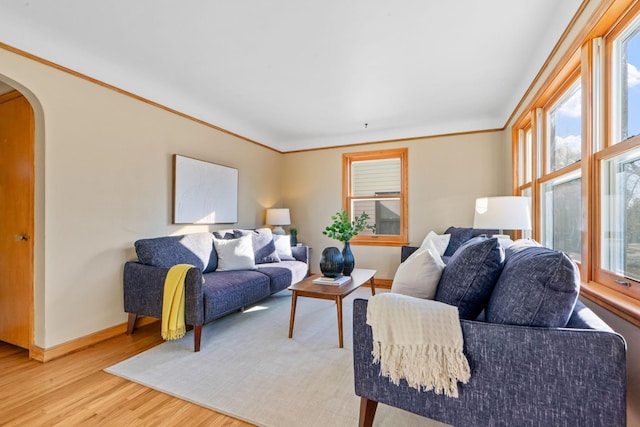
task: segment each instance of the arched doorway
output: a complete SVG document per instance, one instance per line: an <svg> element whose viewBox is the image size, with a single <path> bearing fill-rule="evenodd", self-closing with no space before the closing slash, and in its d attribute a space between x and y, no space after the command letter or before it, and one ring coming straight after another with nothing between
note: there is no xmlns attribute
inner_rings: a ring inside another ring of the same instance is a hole
<svg viewBox="0 0 640 427"><path fill-rule="evenodd" d="M12 87L2 84L0 88L0 323L0 340L27 349L31 351L34 343L34 185L34 129L34 113L30 103L24 95Z"/></svg>

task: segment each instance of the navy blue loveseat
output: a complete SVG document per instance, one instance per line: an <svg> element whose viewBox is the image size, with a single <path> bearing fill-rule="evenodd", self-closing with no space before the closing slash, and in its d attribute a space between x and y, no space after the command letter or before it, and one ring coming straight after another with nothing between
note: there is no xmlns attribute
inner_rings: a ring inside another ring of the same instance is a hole
<svg viewBox="0 0 640 427"><path fill-rule="evenodd" d="M137 316L141 315L162 318L162 308L164 281L170 267L177 264L191 264L195 266L187 272L185 283L185 323L194 327L194 351L200 351L201 331L204 324L255 303L305 278L308 274L308 246L291 246L291 257L280 257L276 252L270 229L253 230L231 230L218 237L232 239L248 234L252 235L256 269L219 271L217 254L214 243L214 234L207 232L137 240L134 245L139 260L127 262L124 267L123 279L124 295L124 309L129 315L127 334L133 333Z"/></svg>
<svg viewBox="0 0 640 427"><path fill-rule="evenodd" d="M624 427L626 423L626 342L577 299L579 288L579 275L573 262L564 254L526 242L517 242L504 252L497 240L479 236L461 245L449 259L438 285L436 299L458 307L464 342L464 351L471 369L471 378L467 384L458 383L459 399L428 391L419 391L408 386L404 379L397 386L380 374L380 365L373 363L372 351L373 347L371 327L366 324L367 300L354 300L353 340L355 393L361 397L360 426L371 426L379 402L455 426L537 426ZM403 250L403 259L413 248Z"/></svg>

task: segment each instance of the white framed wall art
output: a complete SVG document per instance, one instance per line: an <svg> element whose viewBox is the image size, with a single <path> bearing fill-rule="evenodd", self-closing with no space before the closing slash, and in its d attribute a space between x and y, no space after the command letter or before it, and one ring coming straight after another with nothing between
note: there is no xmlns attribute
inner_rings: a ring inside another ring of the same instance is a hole
<svg viewBox="0 0 640 427"><path fill-rule="evenodd" d="M238 169L174 154L173 171L174 184L173 193L173 224L203 224L236 223L238 219Z"/></svg>

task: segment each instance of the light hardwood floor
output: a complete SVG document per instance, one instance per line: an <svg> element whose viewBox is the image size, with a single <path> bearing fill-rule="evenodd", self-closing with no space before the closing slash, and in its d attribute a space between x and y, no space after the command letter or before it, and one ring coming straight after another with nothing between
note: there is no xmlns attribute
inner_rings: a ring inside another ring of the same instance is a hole
<svg viewBox="0 0 640 427"><path fill-rule="evenodd" d="M121 335L90 347L45 363L28 360L27 351L4 343L0 342L0 425L5 426L222 426L237 427L251 425L107 373L102 369L161 343L159 322L136 329L132 336Z"/></svg>

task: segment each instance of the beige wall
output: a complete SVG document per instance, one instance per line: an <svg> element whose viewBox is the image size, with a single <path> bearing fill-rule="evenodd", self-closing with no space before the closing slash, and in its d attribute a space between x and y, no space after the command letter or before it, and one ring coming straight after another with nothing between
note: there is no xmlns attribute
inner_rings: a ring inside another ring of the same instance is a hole
<svg viewBox="0 0 640 427"><path fill-rule="evenodd" d="M500 132L483 133L283 155L210 128L0 48L0 79L22 91L32 103L36 116L35 345L48 348L125 322L122 306L122 266L126 260L135 258L132 243L139 238L223 228L228 226L171 226L172 155L176 153L238 168L240 172L239 227L255 227L263 224L265 207L290 206L293 224L299 229L299 238L312 247L312 270L317 272L321 248L337 244L321 234L331 215L341 208L341 156L343 152L409 146L409 227L411 243L419 244L429 230L443 231L448 225L469 226L472 222L473 201L477 196L503 194L500 170L504 165ZM379 269L379 278L392 278L399 261L399 248L369 247L354 247L357 265Z"/></svg>
<svg viewBox="0 0 640 427"><path fill-rule="evenodd" d="M36 154L35 311L35 345L46 348L123 323L122 269L125 261L134 258L133 242L140 238L229 227L227 226L171 226L172 157L175 153L234 167L239 169L239 227L253 227L264 224L264 208L280 204L283 155L202 125L95 84L4 50L0 48L0 79L23 91L34 107L36 115Z"/></svg>
<svg viewBox="0 0 640 427"><path fill-rule="evenodd" d="M504 183L505 152L503 132L497 131L461 135L429 138L410 141L321 150L287 154L285 158L285 178L283 182L283 204L290 208L292 223L298 230L298 239L312 247L311 271L318 272L320 255L324 248L330 246L342 247L341 243L323 236L322 231L330 222L330 216L342 208L342 153L377 150L401 147L409 147L409 243L419 245L430 230L442 232L449 226L472 226L475 197L508 194L510 182ZM352 246L357 267L378 269L377 279L392 279L400 260L400 247Z"/></svg>

